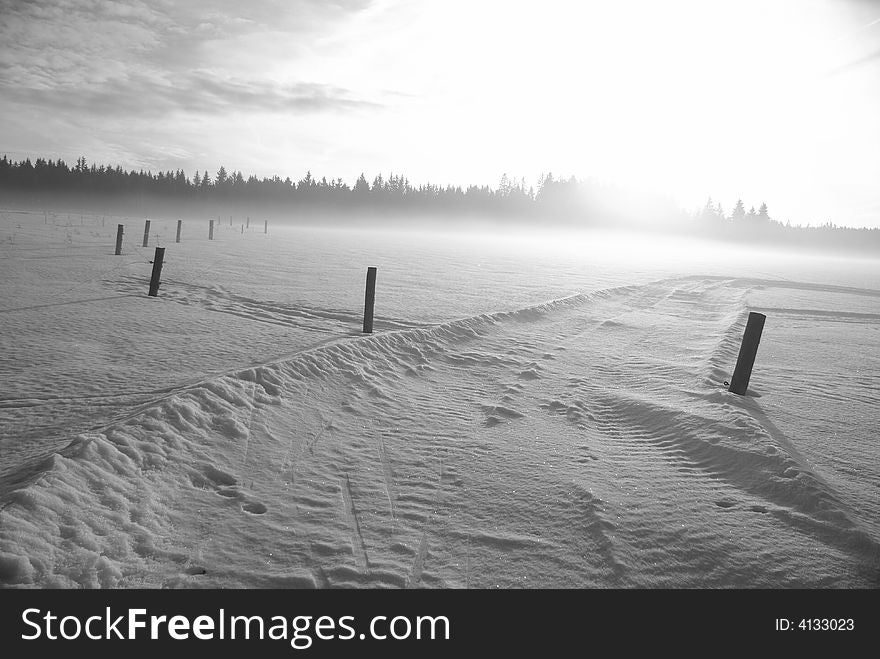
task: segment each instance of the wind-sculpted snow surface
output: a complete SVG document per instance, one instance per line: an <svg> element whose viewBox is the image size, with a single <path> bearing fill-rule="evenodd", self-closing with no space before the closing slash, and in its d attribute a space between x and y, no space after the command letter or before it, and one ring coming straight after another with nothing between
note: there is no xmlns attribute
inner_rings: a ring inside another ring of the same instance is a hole
<svg viewBox="0 0 880 659"><path fill-rule="evenodd" d="M20 587L877 587L880 564L880 480L875 435L880 398L876 385L880 295L874 288L723 275L630 277L638 283L613 285L453 320L438 319L434 300L408 318L402 303L383 307L372 336L358 334L358 308L337 299L291 299L219 275L201 284L170 271L159 298L145 299L134 275L105 272L81 300L112 296L112 307L104 303L108 328L125 359L115 362L98 349L60 364L55 380L44 381L53 363L34 346L64 338L50 327L28 334L28 326L56 297L9 303L0 319L21 335L12 345L20 356L2 362L14 385L1 396L0 585ZM726 391L749 309L769 314L748 397ZM66 333L84 319L54 309ZM186 344L186 351L163 356L169 336ZM137 305L152 305L150 332Z"/></svg>
<svg viewBox="0 0 880 659"><path fill-rule="evenodd" d="M758 398L728 395L721 380L735 359L746 312L744 297L753 283L692 277L610 289L509 312L487 314L426 328L394 330L363 338L348 338L277 361L216 377L172 392L124 420L82 435L41 465L37 480L9 495L3 509L0 576L7 585L64 586L152 586L585 587L876 586L878 555L876 526L859 521L846 497L818 474L777 427L768 426Z"/></svg>

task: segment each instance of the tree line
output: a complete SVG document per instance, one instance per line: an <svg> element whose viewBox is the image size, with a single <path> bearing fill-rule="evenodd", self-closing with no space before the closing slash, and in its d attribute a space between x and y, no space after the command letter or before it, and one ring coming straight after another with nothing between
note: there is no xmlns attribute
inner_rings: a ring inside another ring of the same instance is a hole
<svg viewBox="0 0 880 659"><path fill-rule="evenodd" d="M638 195L617 186L545 174L541 176L536 186L529 186L524 179L515 179L504 174L496 187L485 185L438 185L431 182L415 185L404 175L376 175L370 182L362 173L351 187L341 179L315 178L309 170L298 182L289 178L245 176L239 171L229 171L222 165L213 177L206 171L187 176L183 170L153 172L92 163L80 156L72 167L62 160L43 159L14 161L4 155L0 161L0 190L8 198L14 197L35 203L51 201L60 197L80 203L117 198L147 204L158 201L184 202L190 205L221 208L226 207L325 210L329 212L351 210L359 212L379 210L386 214L396 211L445 215L497 216L507 218L536 218L594 224L615 224L635 218L639 211L631 202ZM669 200L658 198L647 202L665 218L684 219L686 215Z"/></svg>
<svg viewBox="0 0 880 659"><path fill-rule="evenodd" d="M183 170L153 172L92 163L80 156L72 167L61 159L11 160L4 155L0 161L0 189L39 201L42 197L59 196L88 198L94 196L131 198L141 196L158 199L216 203L233 203L256 206L267 205L362 208L372 206L441 210L472 210L476 212L514 212L541 198L540 190L526 189L524 180L516 182L504 175L500 187L438 185L430 183L414 185L404 176L391 174L386 178L381 173L368 182L363 173L351 187L341 179L314 178L310 172L297 181L277 176L259 178L253 174L245 178L241 171L229 171L222 165L213 177L206 171L188 177ZM547 175L547 183L554 182L552 175Z"/></svg>
<svg viewBox="0 0 880 659"><path fill-rule="evenodd" d="M817 227L794 226L772 219L766 203L748 210L739 199L730 214L710 198L703 208L688 214L669 198L595 181L543 174L534 187L504 174L497 186L414 184L403 174L376 175L370 181L362 173L351 186L341 179L315 178L310 171L297 181L277 176L259 178L221 167L212 177L207 170L187 176L182 169L155 172L91 163L82 156L71 166L61 159L38 158L15 161L4 155L0 160L0 194L5 202L42 206L66 204L108 213L114 204L126 213L218 214L228 212L256 215L261 212L284 218L323 215L353 222L365 214L376 213L386 219L402 221L416 216L433 216L450 222L478 218L542 226L559 225L613 228L637 227L742 242L862 249L880 254L880 230L837 227L830 222Z"/></svg>

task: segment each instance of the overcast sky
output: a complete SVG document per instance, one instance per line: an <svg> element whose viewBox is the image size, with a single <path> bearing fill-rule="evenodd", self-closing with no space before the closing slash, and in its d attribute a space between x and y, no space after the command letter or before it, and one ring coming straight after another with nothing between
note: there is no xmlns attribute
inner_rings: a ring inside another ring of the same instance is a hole
<svg viewBox="0 0 880 659"><path fill-rule="evenodd" d="M404 173L414 182L497 184L503 173L533 183L542 172L615 181L668 193L690 210L711 195L729 212L738 197L749 207L767 201L772 218L880 227L880 2L873 0L610 0L603 2L548 0L240 0L200 1L0 0L0 151L16 159L41 155L156 169L242 170L243 174L341 177L351 184L359 173Z"/></svg>

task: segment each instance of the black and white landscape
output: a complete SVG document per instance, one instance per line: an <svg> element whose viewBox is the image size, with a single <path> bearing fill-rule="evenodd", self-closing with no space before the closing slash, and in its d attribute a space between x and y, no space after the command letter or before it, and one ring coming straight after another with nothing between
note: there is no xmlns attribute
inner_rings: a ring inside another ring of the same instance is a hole
<svg viewBox="0 0 880 659"><path fill-rule="evenodd" d="M93 3L0 1L0 586L17 588L387 587L402 588L876 588L880 583L880 227L880 7L874 2L411 2ZM767 317L746 395L728 391L749 312ZM374 328L363 331L366 268L377 268ZM157 247L165 250L158 295L147 295Z"/></svg>

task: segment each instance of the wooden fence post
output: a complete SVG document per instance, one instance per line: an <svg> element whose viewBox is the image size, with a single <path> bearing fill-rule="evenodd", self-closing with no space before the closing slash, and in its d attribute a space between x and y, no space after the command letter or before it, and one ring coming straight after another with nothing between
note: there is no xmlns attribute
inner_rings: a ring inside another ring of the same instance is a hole
<svg viewBox="0 0 880 659"><path fill-rule="evenodd" d="M249 228L249 215L246 219L246 228Z"/></svg>
<svg viewBox="0 0 880 659"><path fill-rule="evenodd" d="M143 247L148 247L149 233L151 221L149 220L145 220L145 224L143 240Z"/></svg>
<svg viewBox="0 0 880 659"><path fill-rule="evenodd" d="M268 222L266 219L264 222L264 234L267 234L268 230Z"/></svg>
<svg viewBox="0 0 880 659"><path fill-rule="evenodd" d="M750 312L748 318L734 372L729 385L729 391L739 395L745 395L747 389L766 317L763 313Z"/></svg>
<svg viewBox="0 0 880 659"><path fill-rule="evenodd" d="M177 224L176 239L175 243L180 243L182 224L182 220L179 219Z"/></svg>
<svg viewBox="0 0 880 659"><path fill-rule="evenodd" d="M375 290L377 267L367 267L365 298L363 329L363 333L372 333L373 327L373 322L375 295Z"/></svg>
<svg viewBox="0 0 880 659"><path fill-rule="evenodd" d="M121 253L123 239L124 229L124 224L118 224L116 242L115 255L120 255Z"/></svg>
<svg viewBox="0 0 880 659"><path fill-rule="evenodd" d="M213 240L214 228L214 220L210 220L209 227L209 240Z"/></svg>
<svg viewBox="0 0 880 659"><path fill-rule="evenodd" d="M159 289L161 272L163 264L165 248L156 247L148 295L151 296L156 297Z"/></svg>

